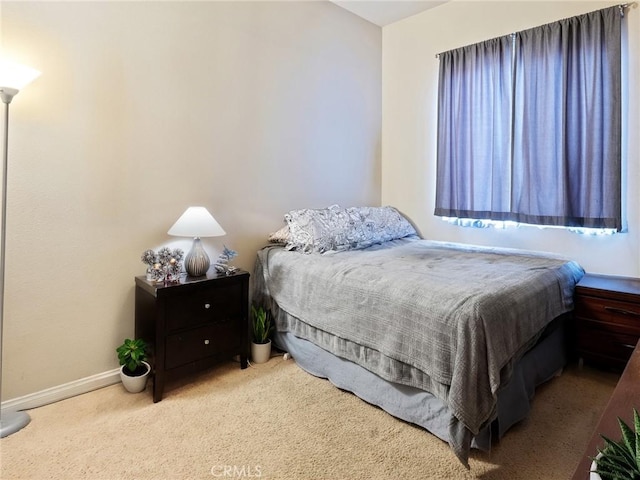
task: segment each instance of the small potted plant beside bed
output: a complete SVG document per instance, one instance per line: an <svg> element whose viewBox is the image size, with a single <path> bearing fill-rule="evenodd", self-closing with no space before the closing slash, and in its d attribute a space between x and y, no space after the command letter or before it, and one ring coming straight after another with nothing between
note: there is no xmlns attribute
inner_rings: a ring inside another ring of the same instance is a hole
<svg viewBox="0 0 640 480"><path fill-rule="evenodd" d="M137 393L144 390L152 367L146 362L148 346L144 340L140 339L125 339L123 344L116 349L121 367L120 372L120 376L123 384L126 390L132 393Z"/></svg>
<svg viewBox="0 0 640 480"><path fill-rule="evenodd" d="M601 435L605 442L604 447L594 459L591 468L590 480L640 480L640 416L634 407L633 413L635 433L622 419L618 418L619 423L622 434L622 439L617 442L603 435Z"/></svg>
<svg viewBox="0 0 640 480"><path fill-rule="evenodd" d="M270 336L274 326L273 325L271 313L269 310L265 310L262 306L256 307L252 305L251 310L252 339L251 350L251 358L254 363L264 363L269 360L271 353L271 343Z"/></svg>

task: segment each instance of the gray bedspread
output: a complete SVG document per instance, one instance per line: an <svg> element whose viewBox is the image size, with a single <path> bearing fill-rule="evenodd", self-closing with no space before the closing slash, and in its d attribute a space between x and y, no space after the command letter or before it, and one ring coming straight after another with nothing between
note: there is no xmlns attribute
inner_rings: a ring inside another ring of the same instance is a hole
<svg viewBox="0 0 640 480"><path fill-rule="evenodd" d="M295 334L342 358L355 362L389 381L427 390L446 403L451 413L450 445L460 460L467 466L471 440L495 415L498 390L509 380L513 363L534 344L544 327L554 318L572 309L573 289L584 272L575 262L544 254L477 247L409 238L389 242L362 250L306 255L271 245L259 251L254 290L277 304L287 314L277 318L277 329Z"/></svg>

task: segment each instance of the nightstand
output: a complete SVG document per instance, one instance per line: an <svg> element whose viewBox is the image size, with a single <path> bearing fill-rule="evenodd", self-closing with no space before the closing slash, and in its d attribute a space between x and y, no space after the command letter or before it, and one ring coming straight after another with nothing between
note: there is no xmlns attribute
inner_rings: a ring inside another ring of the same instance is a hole
<svg viewBox="0 0 640 480"><path fill-rule="evenodd" d="M582 359L620 370L624 368L640 338L640 279L625 277L586 274L577 285L575 291L575 314L577 345L577 353L582 362Z"/></svg>
<svg viewBox="0 0 640 480"><path fill-rule="evenodd" d="M154 402L161 401L166 380L183 376L194 371L206 368L220 361L239 355L241 368L246 369L249 349L248 328L248 293L249 273L239 270L231 275L217 275L215 271L210 271L206 276L195 278L181 278L179 283L165 285L146 280L143 276L135 277L135 336L147 341L151 348L150 359L154 370L153 393Z"/></svg>

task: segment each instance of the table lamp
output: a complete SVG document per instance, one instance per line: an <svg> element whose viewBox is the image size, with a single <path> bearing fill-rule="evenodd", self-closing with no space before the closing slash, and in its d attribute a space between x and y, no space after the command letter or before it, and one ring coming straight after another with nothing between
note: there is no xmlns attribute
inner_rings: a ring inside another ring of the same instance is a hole
<svg viewBox="0 0 640 480"><path fill-rule="evenodd" d="M184 264L188 275L192 277L199 277L206 274L210 266L210 259L203 247L200 238L203 237L213 237L227 235L223 229L205 207L199 206L192 206L187 209L169 230L167 234L174 236L194 237L193 246L186 256Z"/></svg>

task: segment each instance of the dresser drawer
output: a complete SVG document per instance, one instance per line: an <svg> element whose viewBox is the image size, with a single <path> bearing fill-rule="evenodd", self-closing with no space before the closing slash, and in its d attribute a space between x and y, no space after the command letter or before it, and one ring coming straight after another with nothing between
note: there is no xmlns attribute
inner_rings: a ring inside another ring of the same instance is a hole
<svg viewBox="0 0 640 480"><path fill-rule="evenodd" d="M191 291L172 296L166 300L166 309L167 327L169 331L174 331L206 324L223 323L239 319L242 315L243 302L242 304L243 286L238 282L227 285L218 285Z"/></svg>
<svg viewBox="0 0 640 480"><path fill-rule="evenodd" d="M580 323L584 319L590 320L590 328L603 329L624 334L636 335L640 338L640 304L618 301L599 297L579 295L576 299L575 306L575 314Z"/></svg>
<svg viewBox="0 0 640 480"><path fill-rule="evenodd" d="M183 365L214 355L221 355L229 351L231 356L239 351L241 343L241 332L237 322L228 322L212 326L205 326L166 337L166 351L165 368L170 369Z"/></svg>

